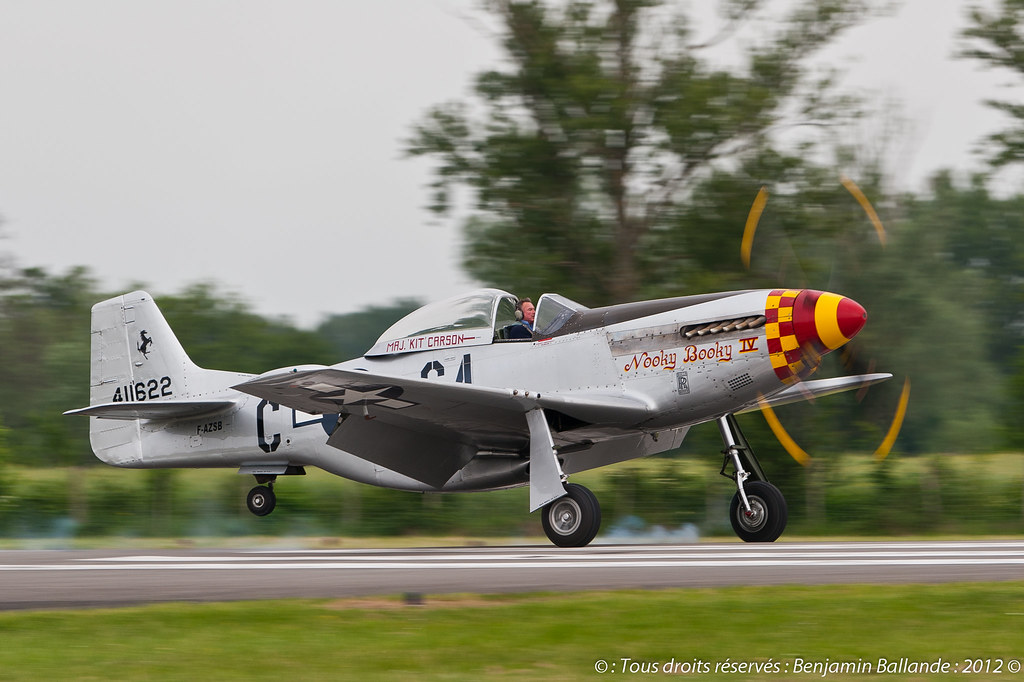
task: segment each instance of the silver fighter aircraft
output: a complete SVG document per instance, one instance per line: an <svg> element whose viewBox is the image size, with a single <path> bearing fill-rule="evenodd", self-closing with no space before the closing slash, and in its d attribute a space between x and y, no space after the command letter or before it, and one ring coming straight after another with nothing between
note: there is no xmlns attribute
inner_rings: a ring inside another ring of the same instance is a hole
<svg viewBox="0 0 1024 682"><path fill-rule="evenodd" d="M290 366L257 376L199 368L192 363L150 295L140 290L96 304L92 311L90 406L65 413L90 416L90 440L97 458L110 465L132 468L230 467L257 479L247 498L248 509L261 517L274 509L276 477L303 474L309 465L369 485L421 492L482 491L529 485L530 511L542 510L542 526L552 543L566 547L585 546L598 534L600 505L588 488L566 481L574 473L677 448L693 424L716 420L724 441L725 471L736 487L729 517L735 532L745 541L775 541L786 527L787 507L781 492L769 482L738 427L734 414L861 387L890 378L888 373L808 380L824 354L848 342L865 325L865 309L848 297L812 290L757 290L708 294L589 308L557 294L544 294L537 303L533 328L523 333L522 305L513 294L485 288L422 307L389 327L362 357L331 366Z"/></svg>

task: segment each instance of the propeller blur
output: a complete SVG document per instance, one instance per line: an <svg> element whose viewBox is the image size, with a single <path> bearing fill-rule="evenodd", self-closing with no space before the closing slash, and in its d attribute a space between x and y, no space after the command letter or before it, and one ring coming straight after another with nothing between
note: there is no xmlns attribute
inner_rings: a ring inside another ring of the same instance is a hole
<svg viewBox="0 0 1024 682"><path fill-rule="evenodd" d="M809 348L819 348L823 345L829 350L835 350L850 341L864 325L866 314L863 308L851 299L831 294L819 294L814 300L823 303L821 320L814 319L814 331L819 339L810 343ZM755 235L767 204L769 194L766 187L762 186L756 195L748 214L740 247L741 260L746 268L750 269ZM892 449L899 434L909 403L911 382L907 376L888 432L875 451L874 456L877 461L883 461ZM761 410L767 423L781 445L799 464L806 466L812 459L787 432L767 402L762 402ZM862 208L875 230L881 247L885 249L888 239L885 228L870 201L857 184L847 176L841 175L840 182ZM805 330L800 342L803 348L805 339L810 339L810 315L805 311L802 316L804 322L800 327ZM867 384L858 394L858 400L862 398L867 389ZM848 358L843 362L848 366L853 364ZM853 353L843 352L852 358ZM874 360L867 367L873 368ZM817 316L817 303L814 309Z"/></svg>

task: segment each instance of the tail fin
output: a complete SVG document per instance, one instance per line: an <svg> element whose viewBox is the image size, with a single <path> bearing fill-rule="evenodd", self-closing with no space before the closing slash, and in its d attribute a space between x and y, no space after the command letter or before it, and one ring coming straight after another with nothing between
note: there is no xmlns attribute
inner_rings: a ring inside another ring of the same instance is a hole
<svg viewBox="0 0 1024 682"><path fill-rule="evenodd" d="M199 369L191 361L150 295L142 291L136 291L97 304L92 308L90 394L90 405L105 403L137 402L187 396L188 378Z"/></svg>
<svg viewBox="0 0 1024 682"><path fill-rule="evenodd" d="M91 420L90 439L97 457L107 463L122 466L142 466L141 419L172 419L203 416L235 406L235 401L223 393L219 400L208 397L211 392L220 392L245 375L201 369L190 360L151 296L144 291L136 291L98 303L92 308L90 382L90 407L65 412L100 418Z"/></svg>

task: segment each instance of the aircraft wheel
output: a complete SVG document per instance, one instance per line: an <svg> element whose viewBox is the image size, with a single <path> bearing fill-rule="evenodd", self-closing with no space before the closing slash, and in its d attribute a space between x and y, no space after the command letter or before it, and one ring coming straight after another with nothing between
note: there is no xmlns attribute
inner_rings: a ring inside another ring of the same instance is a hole
<svg viewBox="0 0 1024 682"><path fill-rule="evenodd" d="M773 542L781 535L787 523L788 513L786 502L781 492L773 485L764 481L750 481L743 486L751 508L749 514L744 507L738 491L735 495L730 506L730 519L734 530L738 537L746 542Z"/></svg>
<svg viewBox="0 0 1024 682"><path fill-rule="evenodd" d="M257 516L265 516L271 513L274 509L276 505L276 496L272 489L266 486L259 485L252 488L247 495L247 506L250 512Z"/></svg>
<svg viewBox="0 0 1024 682"><path fill-rule="evenodd" d="M552 543L560 547L583 547L590 543L598 533L601 520L600 505L595 495L586 487L576 484L567 484L565 488L567 495L550 503L543 508L542 525L547 536Z"/></svg>

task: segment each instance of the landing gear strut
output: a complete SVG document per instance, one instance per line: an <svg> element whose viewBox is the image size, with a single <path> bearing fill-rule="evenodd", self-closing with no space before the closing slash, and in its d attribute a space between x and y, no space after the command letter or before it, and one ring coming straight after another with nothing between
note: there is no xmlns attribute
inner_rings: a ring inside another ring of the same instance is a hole
<svg viewBox="0 0 1024 682"><path fill-rule="evenodd" d="M545 505L542 512L542 525L547 536L552 543L560 547L584 547L596 537L601 521L600 505L595 495L587 487L569 482L565 487L566 495Z"/></svg>
<svg viewBox="0 0 1024 682"><path fill-rule="evenodd" d="M725 459L720 473L736 483L737 489L730 506L730 521L735 533L745 542L773 542L782 534L788 519L788 510L784 497L777 487L768 482L755 456L739 428L734 416L730 414L719 418L718 423L725 447L723 451ZM725 473L730 464L733 468L732 473Z"/></svg>
<svg viewBox="0 0 1024 682"><path fill-rule="evenodd" d="M534 408L526 413L526 419L530 432L530 451L529 474L531 512L542 509L542 525L546 535L553 544L560 547L584 547L597 536L601 520L600 505L595 495L584 486L565 482L565 477L543 408Z"/></svg>

